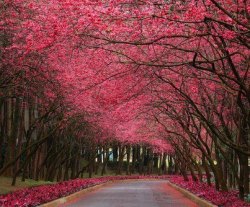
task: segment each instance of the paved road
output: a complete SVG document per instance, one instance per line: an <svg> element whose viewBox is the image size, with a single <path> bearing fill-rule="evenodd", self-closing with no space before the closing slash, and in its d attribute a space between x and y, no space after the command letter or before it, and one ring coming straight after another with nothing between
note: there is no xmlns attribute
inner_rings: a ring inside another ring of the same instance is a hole
<svg viewBox="0 0 250 207"><path fill-rule="evenodd" d="M169 186L166 181L157 180L155 181L134 181L122 183L115 183L107 185L92 192L87 193L82 197L74 201L62 206L67 207L199 207L191 201L186 198L180 193L174 189Z"/></svg>

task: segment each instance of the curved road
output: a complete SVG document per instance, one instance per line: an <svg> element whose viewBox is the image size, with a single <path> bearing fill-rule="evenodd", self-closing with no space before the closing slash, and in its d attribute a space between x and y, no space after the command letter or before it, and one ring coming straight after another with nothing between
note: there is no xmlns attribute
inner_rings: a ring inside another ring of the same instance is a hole
<svg viewBox="0 0 250 207"><path fill-rule="evenodd" d="M166 181L161 180L151 181L147 181L134 181L124 182L109 184L92 192L87 193L83 196L63 206L66 207L199 207L194 203L186 198L180 193L168 185Z"/></svg>

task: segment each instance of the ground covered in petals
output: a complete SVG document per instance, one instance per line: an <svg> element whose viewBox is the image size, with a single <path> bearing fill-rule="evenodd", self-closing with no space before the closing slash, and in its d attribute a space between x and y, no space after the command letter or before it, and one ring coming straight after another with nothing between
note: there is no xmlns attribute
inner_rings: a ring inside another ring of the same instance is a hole
<svg viewBox="0 0 250 207"><path fill-rule="evenodd" d="M248 203L241 201L238 197L238 192L236 191L223 192L217 191L216 190L214 186L209 186L205 183L195 182L191 181L184 181L182 176L172 176L170 179L171 182L185 189L202 198L209 201L214 204L218 206L229 207L243 207L250 206L250 203Z"/></svg>

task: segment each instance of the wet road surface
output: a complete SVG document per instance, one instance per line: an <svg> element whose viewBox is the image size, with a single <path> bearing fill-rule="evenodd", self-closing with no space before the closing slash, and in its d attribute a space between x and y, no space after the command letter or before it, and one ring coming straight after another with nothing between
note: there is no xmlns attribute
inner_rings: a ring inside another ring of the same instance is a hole
<svg viewBox="0 0 250 207"><path fill-rule="evenodd" d="M147 181L134 181L115 183L106 185L92 192L87 193L83 196L63 206L64 207L198 207L197 205L185 197L179 192L174 189L167 184L167 181L160 180L152 181Z"/></svg>

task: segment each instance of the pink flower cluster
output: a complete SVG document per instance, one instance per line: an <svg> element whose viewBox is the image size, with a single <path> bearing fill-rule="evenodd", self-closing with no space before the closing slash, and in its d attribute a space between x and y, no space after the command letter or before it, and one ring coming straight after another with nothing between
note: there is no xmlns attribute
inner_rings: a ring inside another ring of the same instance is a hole
<svg viewBox="0 0 250 207"><path fill-rule="evenodd" d="M27 188L20 190L4 195L0 195L0 207L26 207L37 206L44 203L63 197L81 190L86 188L111 181L117 180L136 179L166 179L170 176L111 176L109 177L94 178L86 179L77 179L71 180L49 185L44 185L35 187Z"/></svg>
<svg viewBox="0 0 250 207"><path fill-rule="evenodd" d="M200 197L205 199L216 205L226 207L250 207L250 203L245 203L247 202L241 201L238 197L238 192L236 191L223 192L217 191L216 190L214 186L209 186L205 183L197 182L191 181L193 180L188 181L184 181L182 176L172 176L168 179L172 182L180 187L185 189Z"/></svg>

